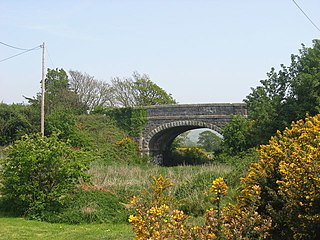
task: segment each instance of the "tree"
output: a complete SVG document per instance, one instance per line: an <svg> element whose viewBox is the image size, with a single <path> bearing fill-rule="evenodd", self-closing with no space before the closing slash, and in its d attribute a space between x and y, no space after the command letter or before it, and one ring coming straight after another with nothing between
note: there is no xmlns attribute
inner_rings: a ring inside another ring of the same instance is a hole
<svg viewBox="0 0 320 240"><path fill-rule="evenodd" d="M88 112L90 112L94 109L99 106L115 106L114 98L111 87L108 83L101 81L97 80L92 76L91 76L86 73L82 73L78 71L74 71L70 70L69 73L71 77L69 81L70 85L70 89L78 96L80 102L81 102L85 105Z"/></svg>
<svg viewBox="0 0 320 240"><path fill-rule="evenodd" d="M244 100L247 104L249 115L249 119L252 123L252 130L255 134L254 145L257 146L260 144L267 143L271 136L275 134L277 130L283 130L290 125L291 122L302 118L308 113L312 115L319 113L320 109L320 40L313 40L313 47L308 48L303 45L299 55L291 55L291 63L289 67L281 65L281 69L277 73L273 67L267 75L268 79L260 81L262 85L252 89L252 92Z"/></svg>
<svg viewBox="0 0 320 240"><path fill-rule="evenodd" d="M169 94L155 83L151 81L148 75L141 75L136 72L133 75L134 80L133 85L135 93L136 99L136 103L134 103L138 106L158 105L165 104L176 104L176 101L172 98L171 94Z"/></svg>
<svg viewBox="0 0 320 240"><path fill-rule="evenodd" d="M47 114L55 111L65 111L69 112L73 114L80 114L85 112L85 105L79 101L77 94L71 90L69 83L69 79L67 73L62 69L48 69L45 81L46 85L45 105L45 109Z"/></svg>
<svg viewBox="0 0 320 240"><path fill-rule="evenodd" d="M118 77L112 79L112 90L116 106L128 107L153 105L168 104L175 104L176 102L172 97L172 96L156 84L150 80L149 76L145 74L141 75L134 71L132 78L124 78L122 79Z"/></svg>
<svg viewBox="0 0 320 240"><path fill-rule="evenodd" d="M251 126L250 127L251 122L244 117L239 115L237 115L232 118L231 122L226 125L223 130L223 138L224 136L223 142L229 152L229 153L234 154L244 151L252 147L251 137L252 135L250 134Z"/></svg>
<svg viewBox="0 0 320 240"><path fill-rule="evenodd" d="M122 79L118 77L116 77L111 80L112 86L112 91L114 98L115 104L116 106L125 107L131 107L136 106L136 103L135 98L136 98L133 85L133 80L130 78L124 78Z"/></svg>
<svg viewBox="0 0 320 240"><path fill-rule="evenodd" d="M194 147L195 145L195 143L190 139L189 135L190 131L186 131L177 136L174 140L171 147L172 149L177 148Z"/></svg>
<svg viewBox="0 0 320 240"><path fill-rule="evenodd" d="M50 137L41 136L40 134L29 135L25 135L22 139L17 141L6 150L6 156L2 161L0 172L1 173L0 186L1 198L3 198L6 206L22 216L27 216L31 218L43 219L46 213L58 211L63 205L66 198L75 188L82 178L85 182L89 178L87 171L89 167L89 162L83 152L72 149L67 143L59 141L57 135L53 135Z"/></svg>
<svg viewBox="0 0 320 240"><path fill-rule="evenodd" d="M207 131L200 132L197 143L199 146L201 148L208 152L215 152L219 150L221 146L222 140L221 138L211 131Z"/></svg>
<svg viewBox="0 0 320 240"><path fill-rule="evenodd" d="M292 79L290 83L291 85L291 89L290 96L291 100L290 104L293 105L295 112L294 118L299 119L304 118L306 114L314 115L320 112L320 40L313 40L313 48L308 48L303 45L300 51L300 55L296 55L292 56L291 70Z"/></svg>
<svg viewBox="0 0 320 240"><path fill-rule="evenodd" d="M16 104L8 105L0 102L0 145L7 145L12 143L17 140L22 136L29 133L33 133L39 130L40 120L40 116L39 111L32 106L28 105Z"/></svg>

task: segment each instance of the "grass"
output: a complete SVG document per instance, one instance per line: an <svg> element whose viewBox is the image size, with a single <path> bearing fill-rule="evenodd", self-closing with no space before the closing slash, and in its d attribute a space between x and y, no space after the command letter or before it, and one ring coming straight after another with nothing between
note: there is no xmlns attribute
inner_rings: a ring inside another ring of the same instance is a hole
<svg viewBox="0 0 320 240"><path fill-rule="evenodd" d="M148 184L151 176L157 176L161 174L166 177L168 177L171 181L175 183L190 182L192 178L196 175L210 172L220 176L230 172L234 169L230 166L225 164L213 164L193 166L162 167L155 165L151 164L147 166L139 166L117 165L109 165L103 166L98 163L94 163L91 168L90 173L92 175L94 184L98 186L102 186L108 189L113 190L111 189L127 188L135 186L140 186L144 187ZM208 184L210 187L210 182Z"/></svg>
<svg viewBox="0 0 320 240"><path fill-rule="evenodd" d="M102 189L117 196L120 200L121 204L127 205L129 196L140 194L142 190L150 184L152 176L157 176L162 175L169 178L175 184L171 190L173 195L179 202L179 208L183 210L187 213L202 220L203 209L208 209L208 202L205 198L204 194L209 188L213 180L218 177L223 177L231 182L231 184L226 202L232 202L236 194L235 188L237 186L234 175L238 178L247 167L246 161L251 162L253 159L246 160L239 157L232 163L215 163L203 165L188 166L163 167L151 164L135 165L130 165L123 163L110 165L106 164L101 161L96 161L92 163L90 172L94 186L98 189ZM85 224L71 225L59 223L50 223L26 220L22 218L14 218L6 217L0 214L0 239L45 239L66 239L70 240L77 239L132 239L134 235L129 224L125 223L105 224ZM128 210L125 210L124 214L129 214ZM105 207L110 203L103 203Z"/></svg>
<svg viewBox="0 0 320 240"><path fill-rule="evenodd" d="M227 178L235 169L232 165L224 164L223 163L189 166L162 167L155 165L144 165L130 166L122 164L116 165L103 165L97 162L92 165L90 172L93 177L93 181L94 185L101 187L110 191L124 200L134 195L140 195L141 191L150 185L152 176L157 176L161 175L168 178L173 182L173 186L170 190L175 199L179 201L179 208L188 214L195 216L201 216L211 205L205 195L211 185L213 180L219 177ZM236 192L231 186L230 191L230 195L226 198L226 202L231 202L235 200Z"/></svg>
<svg viewBox="0 0 320 240"><path fill-rule="evenodd" d="M77 225L57 224L53 224L42 222L27 220L20 218L0 217L0 239L11 240L17 239L22 240L38 240L36 239L47 240L51 239L60 240L79 240L83 239L87 240L94 239L108 239L123 240L132 239L134 236L131 230L131 226L128 224L89 224Z"/></svg>

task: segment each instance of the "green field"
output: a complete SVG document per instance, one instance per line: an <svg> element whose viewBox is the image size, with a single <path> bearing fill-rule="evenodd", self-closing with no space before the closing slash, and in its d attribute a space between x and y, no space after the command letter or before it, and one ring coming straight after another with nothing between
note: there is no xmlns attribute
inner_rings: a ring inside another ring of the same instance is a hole
<svg viewBox="0 0 320 240"><path fill-rule="evenodd" d="M132 239L134 234L131 231L131 226L128 224L88 224L78 225L56 224L27 220L20 218L16 218L0 217L0 239L9 240L17 239L22 240L26 239L35 240L39 239L44 240L53 240L51 239L60 240L74 240L87 239L85 240L94 239L113 239L117 240Z"/></svg>

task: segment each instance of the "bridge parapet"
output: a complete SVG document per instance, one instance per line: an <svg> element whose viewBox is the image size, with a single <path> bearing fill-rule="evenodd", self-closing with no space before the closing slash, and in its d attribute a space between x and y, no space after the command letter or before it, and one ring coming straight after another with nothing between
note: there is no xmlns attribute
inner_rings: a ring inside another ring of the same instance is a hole
<svg viewBox="0 0 320 240"><path fill-rule="evenodd" d="M183 104L161 105L149 106L145 107L148 114L148 118L152 119L157 117L162 118L166 117L171 118L175 116L181 117L185 116L186 117L192 117L200 115L210 116L211 115L220 115L218 116L235 115L239 114L242 115L247 115L246 104L242 103L213 103L209 104Z"/></svg>

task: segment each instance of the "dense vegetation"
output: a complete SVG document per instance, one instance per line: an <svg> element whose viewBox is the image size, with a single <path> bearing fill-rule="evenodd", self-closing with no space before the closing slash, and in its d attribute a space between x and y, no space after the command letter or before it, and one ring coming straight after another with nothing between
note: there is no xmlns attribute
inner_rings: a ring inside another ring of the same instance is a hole
<svg viewBox="0 0 320 240"><path fill-rule="evenodd" d="M205 222L196 224L188 215L174 204L173 197L169 190L173 185L168 178L160 177L153 177L153 181L149 188L139 197L133 197L131 203L137 211L129 217L129 221L133 226L137 239L247 239L319 239L320 228L319 211L320 195L318 188L320 181L319 173L320 167L320 152L319 148L320 140L320 114L313 117L309 117L292 124L291 128L287 128L282 135L279 131L277 136L272 138L268 145L262 145L259 151L261 160L252 164L247 174L241 181L239 193L235 202L224 207L222 200L228 193L228 186L222 177L216 178L208 190L207 195L212 206L205 213Z"/></svg>
<svg viewBox="0 0 320 240"><path fill-rule="evenodd" d="M320 230L319 215L319 148L320 104L319 100L320 70L320 40L315 40L311 49L303 46L299 55L293 55L290 67L282 65L279 73L272 69L267 78L245 98L249 112L248 118L237 116L223 129L223 139L206 130L200 134L197 142L191 142L186 133L181 135L173 142L170 157L175 160L167 164L172 167L155 166L149 163L149 159L138 155L135 139L146 122L146 113L142 106L153 104L174 104L175 100L146 76L136 73L130 78L113 78L110 84L95 80L92 76L75 71L66 72L62 69L48 69L47 78L45 136L38 135L40 120L40 95L28 99L29 104L0 104L0 140L1 152L0 202L1 212L52 222L75 224L83 223L127 223L128 216L138 239L158 239L159 235L184 239L288 239L318 239ZM131 198L142 193L144 198ZM135 208L129 208L129 198ZM263 144L257 153L254 149Z"/></svg>
<svg viewBox="0 0 320 240"><path fill-rule="evenodd" d="M225 141L230 148L234 152L267 143L271 136L275 135L278 130L282 131L294 121L304 118L308 114L312 116L320 112L320 40L318 39L313 41L313 46L308 48L303 45L299 55L292 55L290 66L281 65L281 69L277 72L273 67L267 75L267 79L260 81L261 85L251 89L252 91L244 100L247 105L249 115L247 119L239 117L235 118L229 127L224 130Z"/></svg>

